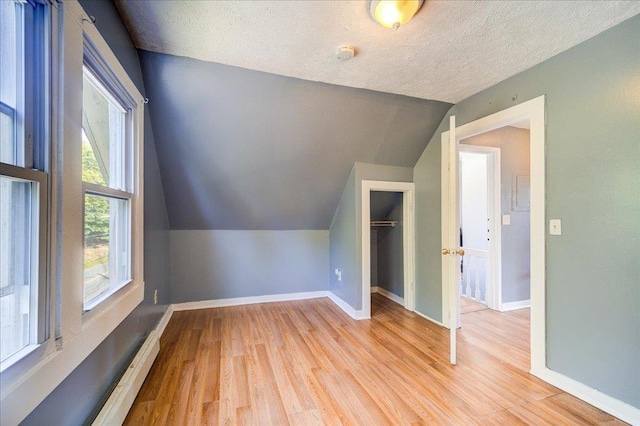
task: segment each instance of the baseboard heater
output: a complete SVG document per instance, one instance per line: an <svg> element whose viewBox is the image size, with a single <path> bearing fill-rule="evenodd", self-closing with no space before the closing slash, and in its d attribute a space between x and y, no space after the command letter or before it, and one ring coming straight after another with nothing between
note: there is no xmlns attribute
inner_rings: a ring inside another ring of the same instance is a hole
<svg viewBox="0 0 640 426"><path fill-rule="evenodd" d="M154 329L146 339L131 363L111 394L107 401L92 424L95 425L122 425L139 391L159 352L160 347L158 333Z"/></svg>

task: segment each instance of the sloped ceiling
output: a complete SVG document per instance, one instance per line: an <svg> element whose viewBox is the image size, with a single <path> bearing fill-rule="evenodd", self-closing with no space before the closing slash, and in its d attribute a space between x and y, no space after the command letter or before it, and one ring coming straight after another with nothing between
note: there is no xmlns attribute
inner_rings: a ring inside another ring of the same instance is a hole
<svg viewBox="0 0 640 426"><path fill-rule="evenodd" d="M171 229L328 229L350 171L355 161L412 168L451 104L307 81L192 59L141 51L140 56L160 164Z"/></svg>
<svg viewBox="0 0 640 426"><path fill-rule="evenodd" d="M393 192L371 191L370 194L370 216L371 220L387 220L388 216L403 200L403 193L399 192Z"/></svg>
<svg viewBox="0 0 640 426"><path fill-rule="evenodd" d="M461 100L538 63L640 12L640 2L600 1L544 2L538 1L428 1L412 22L396 31L387 30L370 20L366 1L179 1L115 0L140 52L171 229L328 229L353 163L357 162L413 167L452 102ZM339 62L335 55L338 46L352 43L359 52L351 61Z"/></svg>
<svg viewBox="0 0 640 426"><path fill-rule="evenodd" d="M427 0L413 20L396 31L385 29L370 18L367 1L192 1L116 0L138 48L150 51L188 57L309 80L455 103L545 60L639 13L640 1L516 1ZM336 59L336 51L342 45L354 45L359 53L352 61L341 62Z"/></svg>

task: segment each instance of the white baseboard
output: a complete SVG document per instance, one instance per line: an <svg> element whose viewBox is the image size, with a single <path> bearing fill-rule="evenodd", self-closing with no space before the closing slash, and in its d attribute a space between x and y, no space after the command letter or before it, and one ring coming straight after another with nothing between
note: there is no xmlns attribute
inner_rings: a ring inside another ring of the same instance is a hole
<svg viewBox="0 0 640 426"><path fill-rule="evenodd" d="M328 296L330 300L334 303L349 316L354 319L363 319L363 310L357 311L350 305L342 299L333 293L334 292L329 291L327 296Z"/></svg>
<svg viewBox="0 0 640 426"><path fill-rule="evenodd" d="M378 291L379 287L377 286L373 286L372 285L370 293L371 291L372 295L374 293L378 293Z"/></svg>
<svg viewBox="0 0 640 426"><path fill-rule="evenodd" d="M500 306L500 311L503 312L520 309L527 308L529 308L531 304L529 299L526 300L518 301L503 303Z"/></svg>
<svg viewBox="0 0 640 426"><path fill-rule="evenodd" d="M372 287L372 294L374 288L376 289L375 293L377 293L401 305L402 306L404 306L404 299L401 297L383 288L378 286L378 287Z"/></svg>
<svg viewBox="0 0 640 426"><path fill-rule="evenodd" d="M163 316L158 323L158 324L155 329L159 339L162 335L163 335L164 331L170 320L174 311L173 306L174 305L168 305L168 306Z"/></svg>
<svg viewBox="0 0 640 426"><path fill-rule="evenodd" d="M95 425L108 425L123 424L124 421L139 391L159 352L160 347L159 342L159 335L154 329L147 338L113 391L105 404L92 424Z"/></svg>
<svg viewBox="0 0 640 426"><path fill-rule="evenodd" d="M418 315L439 326L444 327L443 323L432 318L416 310L414 312Z"/></svg>
<svg viewBox="0 0 640 426"><path fill-rule="evenodd" d="M160 350L160 338L171 318L174 310L172 305L168 305L166 310L155 328L149 335L139 350L125 373L121 378L105 404L94 421L92 425L103 425L122 424L124 421L137 395Z"/></svg>
<svg viewBox="0 0 640 426"><path fill-rule="evenodd" d="M548 383L559 388L568 393L632 425L636 426L640 425L640 409L605 394L582 383L547 368L540 371L531 371L531 373Z"/></svg>
<svg viewBox="0 0 640 426"><path fill-rule="evenodd" d="M174 311L178 311L202 309L243 305L250 304L275 302L299 300L328 297L330 292L324 291L315 291L313 292L308 292L281 294L258 296L209 300L192 302L178 303L172 305Z"/></svg>

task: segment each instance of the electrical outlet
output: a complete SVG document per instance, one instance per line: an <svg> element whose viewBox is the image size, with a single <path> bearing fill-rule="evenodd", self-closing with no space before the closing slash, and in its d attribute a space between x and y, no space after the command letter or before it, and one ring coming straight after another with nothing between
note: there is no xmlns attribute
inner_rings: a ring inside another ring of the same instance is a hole
<svg viewBox="0 0 640 426"><path fill-rule="evenodd" d="M154 291L154 295L153 297L154 301L154 305L157 305L158 301L158 291L156 288Z"/></svg>
<svg viewBox="0 0 640 426"><path fill-rule="evenodd" d="M343 280L341 278L342 272L341 270L336 268L334 272L336 276L338 281L339 281Z"/></svg>
<svg viewBox="0 0 640 426"><path fill-rule="evenodd" d="M549 223L549 231L550 235L560 235L562 234L561 225L561 220L559 219L551 219Z"/></svg>

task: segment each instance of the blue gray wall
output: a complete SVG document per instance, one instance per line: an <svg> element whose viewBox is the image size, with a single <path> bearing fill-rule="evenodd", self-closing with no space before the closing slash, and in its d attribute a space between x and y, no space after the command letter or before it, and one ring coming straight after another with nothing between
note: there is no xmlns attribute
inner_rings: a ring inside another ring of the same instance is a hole
<svg viewBox="0 0 640 426"><path fill-rule="evenodd" d="M361 163L357 162L354 165L331 223L330 230L330 259L329 290L342 299L356 310L362 310L362 253L361 204L362 180L370 180L404 182L412 182L412 168ZM342 273L342 281L339 281L334 273L334 269L340 269Z"/></svg>
<svg viewBox="0 0 640 426"><path fill-rule="evenodd" d="M330 227L330 247L329 290L348 304L355 308L357 304L356 288L358 284L356 276L356 251L357 241L355 225L357 213L356 208L356 165L354 165L345 186ZM341 270L341 279L339 280L335 272L336 268Z"/></svg>
<svg viewBox="0 0 640 426"><path fill-rule="evenodd" d="M258 231L203 230L201 231L171 231L171 263L172 299L174 303L194 301L327 290L329 259L329 230Z"/></svg>
<svg viewBox="0 0 640 426"><path fill-rule="evenodd" d="M640 39L638 35L640 15L629 20L583 43L456 105L451 111L460 125L545 94L547 106L546 218L562 218L563 236L547 236L547 273L546 292L547 364L549 368L632 405L640 408L640 364L637 357L640 352L640 183ZM417 191L417 310L441 320L440 205L440 135L449 128L446 118L441 124L415 167L414 175Z"/></svg>
<svg viewBox="0 0 640 426"><path fill-rule="evenodd" d="M96 412L108 396L108 392L124 371L142 342L154 327L170 302L169 237L168 220L148 110L145 114L145 148L144 176L145 208L144 214L145 276L145 299L85 361L50 394L24 421L24 425L81 425ZM113 3L108 0L80 0L81 4L87 13L96 17L96 26L141 93L145 93L141 70L136 50ZM159 305L153 305L153 291L158 289Z"/></svg>

